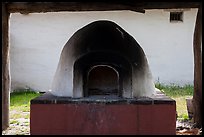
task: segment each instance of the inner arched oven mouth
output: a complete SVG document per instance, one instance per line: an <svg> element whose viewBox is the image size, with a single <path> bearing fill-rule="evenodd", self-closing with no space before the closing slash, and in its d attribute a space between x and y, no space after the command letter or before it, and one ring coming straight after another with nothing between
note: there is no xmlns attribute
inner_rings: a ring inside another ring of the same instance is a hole
<svg viewBox="0 0 204 137"><path fill-rule="evenodd" d="M111 95L115 96L119 96L121 95L119 91L119 74L116 69L108 65L96 65L92 67L91 67L87 74L87 79L85 84L84 82L84 88L85 96L96 96L98 95L103 96L107 96Z"/></svg>

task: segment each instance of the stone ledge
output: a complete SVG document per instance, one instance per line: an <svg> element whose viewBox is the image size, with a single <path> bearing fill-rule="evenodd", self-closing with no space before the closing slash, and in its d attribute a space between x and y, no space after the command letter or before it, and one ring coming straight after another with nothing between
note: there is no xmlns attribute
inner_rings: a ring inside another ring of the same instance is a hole
<svg viewBox="0 0 204 137"><path fill-rule="evenodd" d="M130 98L123 98L115 96L95 96L80 98L64 97L54 96L52 93L48 92L47 92L40 96L31 100L31 104L68 104L72 103L76 104L81 103L87 103L112 104L174 104L176 103L175 100L174 100L170 98L160 91L158 90L156 90L156 94L154 96L150 97L146 97Z"/></svg>

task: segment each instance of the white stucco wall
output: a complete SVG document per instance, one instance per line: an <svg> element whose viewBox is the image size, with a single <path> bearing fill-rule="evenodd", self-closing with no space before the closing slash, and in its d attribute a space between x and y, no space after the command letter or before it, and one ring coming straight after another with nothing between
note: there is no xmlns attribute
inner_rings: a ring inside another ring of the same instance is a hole
<svg viewBox="0 0 204 137"><path fill-rule="evenodd" d="M33 13L26 15L18 13L12 13L10 19L10 52L11 86L12 90L19 88L31 88L36 90L45 91L49 90L57 67L62 48L75 31L92 22L101 19L111 20L116 23L129 33L130 35L134 37L143 49L147 57L150 68L155 81L158 81L162 83L169 84L174 83L180 85L189 84L193 84L193 39L193 35L197 10L198 9L189 9L184 12L184 21L181 23L170 23L169 18L169 11L161 10L146 10L146 14L129 11L100 11L78 12L65 12L43 13Z"/></svg>

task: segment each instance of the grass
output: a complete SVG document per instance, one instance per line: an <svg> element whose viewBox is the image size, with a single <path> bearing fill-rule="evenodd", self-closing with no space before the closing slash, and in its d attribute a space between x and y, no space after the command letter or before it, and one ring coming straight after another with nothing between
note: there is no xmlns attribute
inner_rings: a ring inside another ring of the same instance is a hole
<svg viewBox="0 0 204 137"><path fill-rule="evenodd" d="M10 94L10 118L11 120L13 119L24 118L29 119L30 115L31 114L25 112L30 112L30 100L42 94L38 93L40 92L33 91L29 89L27 90L16 90L11 93ZM15 124L15 120L11 121L10 122L11 123L12 121L12 123L14 122Z"/></svg>
<svg viewBox="0 0 204 137"><path fill-rule="evenodd" d="M159 89L163 92L168 96L176 101L176 109L178 117L176 118L179 120L189 120L187 108L186 104L186 100L187 98L191 98L193 97L193 93L194 89L193 85L189 85L179 86L174 84L168 85L163 84L159 83L157 83L156 82L155 87Z"/></svg>
<svg viewBox="0 0 204 137"><path fill-rule="evenodd" d="M193 94L193 88L195 88L191 85L189 85L179 86L174 84L168 85L163 84L159 83L156 83L155 86L157 88L163 91L164 91L164 92L167 96L174 97L188 96L192 96Z"/></svg>

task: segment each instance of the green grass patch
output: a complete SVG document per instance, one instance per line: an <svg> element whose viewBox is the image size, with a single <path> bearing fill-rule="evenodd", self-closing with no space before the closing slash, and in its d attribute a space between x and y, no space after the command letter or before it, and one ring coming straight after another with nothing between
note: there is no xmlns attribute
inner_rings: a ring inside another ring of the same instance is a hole
<svg viewBox="0 0 204 137"><path fill-rule="evenodd" d="M16 120L12 120L11 119L10 124L16 124L20 122Z"/></svg>
<svg viewBox="0 0 204 137"><path fill-rule="evenodd" d="M30 112L30 100L37 97L41 95L42 94L36 91L28 90L16 90L11 93L10 94L10 117L11 119L24 118L29 118L29 113L23 113L26 112Z"/></svg>
<svg viewBox="0 0 204 137"><path fill-rule="evenodd" d="M18 91L13 91L10 95L10 106L20 106L24 105L22 106L27 107L30 105L30 100L34 98L39 96L40 94L40 93L35 91L29 90L16 90Z"/></svg>
<svg viewBox="0 0 204 137"><path fill-rule="evenodd" d="M193 97L193 93L194 89L193 85L189 85L179 86L174 84L168 85L163 84L159 83L157 83L156 82L155 87L159 89L163 92L169 97L175 100L176 102L176 109L178 117L178 120L187 120L189 119L188 114L187 108L186 101L187 98L191 98Z"/></svg>
<svg viewBox="0 0 204 137"><path fill-rule="evenodd" d="M180 86L173 84L169 85L165 85L160 83L156 83L155 86L157 88L164 92L167 96L173 97L188 96L192 96L193 94L193 89L194 89L193 85L188 85Z"/></svg>

